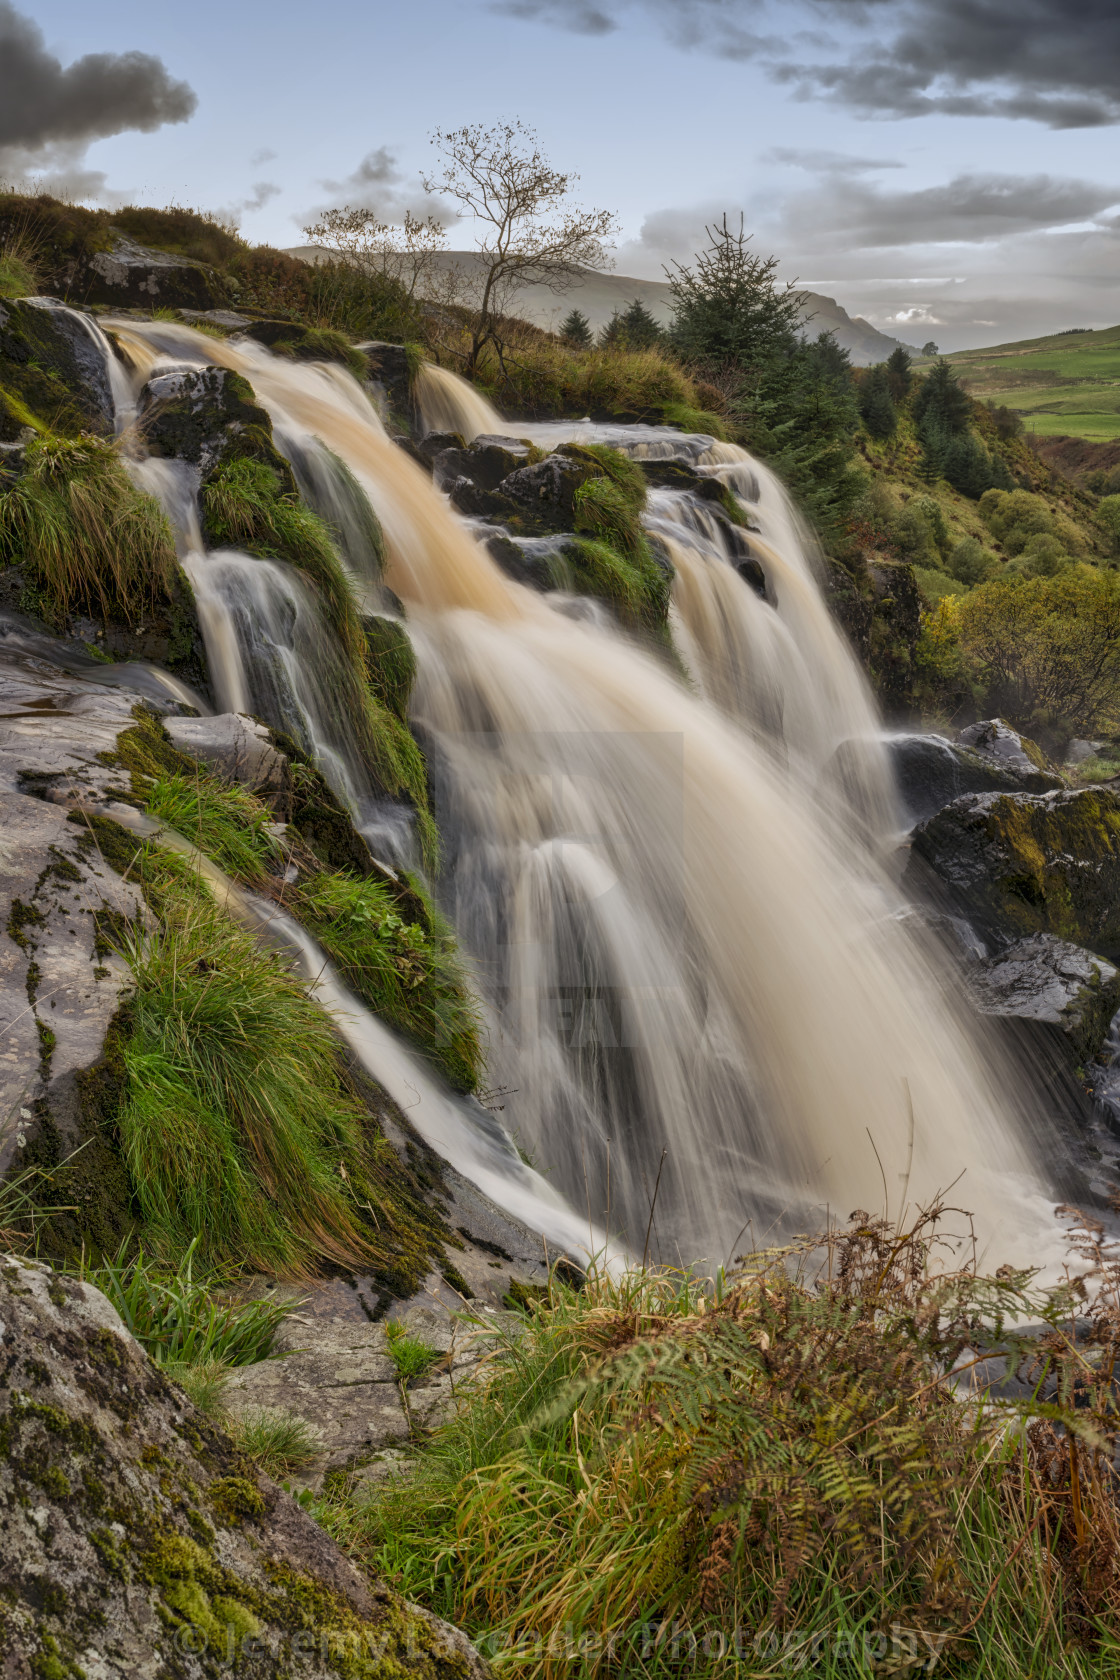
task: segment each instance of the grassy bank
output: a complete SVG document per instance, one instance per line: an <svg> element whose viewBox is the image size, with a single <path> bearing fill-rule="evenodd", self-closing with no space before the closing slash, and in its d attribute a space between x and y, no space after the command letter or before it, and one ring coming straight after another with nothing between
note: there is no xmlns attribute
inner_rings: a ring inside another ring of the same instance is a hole
<svg viewBox="0 0 1120 1680"><path fill-rule="evenodd" d="M458 1416L420 1453L412 1479L359 1497L337 1487L318 1513L366 1564L469 1630L504 1673L535 1676L637 1674L917 1672L992 1676L1120 1674L1120 1513L1109 1459L1117 1437L1111 1373L1118 1344L1115 1256L1084 1226L1076 1238L1105 1292L1075 1340L1072 1317L1086 1310L1076 1290L1040 1291L1025 1273L938 1270L936 1214L901 1232L863 1215L825 1244L747 1257L735 1276L707 1285L682 1273L645 1270L617 1280L596 1272L579 1294L557 1282L499 1336L485 1376L461 1397ZM974 1345L1004 1350L1026 1378L1026 1398L985 1409L955 1399L945 1370L972 1362ZM1042 1341L1016 1335L1011 1325L1031 1317L1047 1326Z"/></svg>
<svg viewBox="0 0 1120 1680"><path fill-rule="evenodd" d="M1101 442L1120 438L1120 326L1101 330L1060 333L974 351L955 352L949 358L970 393L979 399L1005 405L1018 412L1028 430L1043 435L1061 434Z"/></svg>

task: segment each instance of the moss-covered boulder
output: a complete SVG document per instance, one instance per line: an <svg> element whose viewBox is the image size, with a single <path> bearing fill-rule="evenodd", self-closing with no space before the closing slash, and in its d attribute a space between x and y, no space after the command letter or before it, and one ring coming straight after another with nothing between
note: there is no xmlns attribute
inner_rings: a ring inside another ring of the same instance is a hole
<svg viewBox="0 0 1120 1680"><path fill-rule="evenodd" d="M72 435L82 431L113 432L113 405L103 353L81 320L69 313L21 300L0 301L0 441L14 441L27 425Z"/></svg>
<svg viewBox="0 0 1120 1680"><path fill-rule="evenodd" d="M1114 958L1120 954L1120 796L1103 788L1045 795L980 793L957 799L913 830L912 855L932 869L966 913L983 928L1017 937L1046 932Z"/></svg>
<svg viewBox="0 0 1120 1680"><path fill-rule="evenodd" d="M324 361L340 363L361 379L365 374L367 365L364 357L341 332L286 320L264 320L245 327L245 335L266 346L275 353L300 361Z"/></svg>
<svg viewBox="0 0 1120 1680"><path fill-rule="evenodd" d="M273 446L270 416L257 402L251 386L239 373L222 367L210 366L199 368L180 368L154 377L142 388L137 414L152 456L173 457L199 464L204 476L230 461L247 458L265 462L279 473L285 490L294 493L295 487L290 468Z"/></svg>
<svg viewBox="0 0 1120 1680"><path fill-rule="evenodd" d="M151 1362L125 1330L115 1310L98 1290L39 1265L0 1256L0 1637L5 1675L15 1680L62 1680L83 1675L160 1674L199 1680L228 1667L252 1680L282 1674L364 1680L410 1675L422 1680L468 1680L486 1669L464 1636L382 1585L366 1580L292 1498L259 1473Z"/></svg>
<svg viewBox="0 0 1120 1680"><path fill-rule="evenodd" d="M119 307L184 307L208 311L227 301L227 292L219 275L209 266L174 253L148 248L114 229L109 248L90 255L71 284L71 295L79 295L87 302L110 304Z"/></svg>
<svg viewBox="0 0 1120 1680"><path fill-rule="evenodd" d="M565 445L540 461L520 467L505 478L498 487L499 493L522 509L529 523L537 528L553 531L571 530L575 527L577 491L590 480L603 477L602 467L589 453L574 445Z"/></svg>
<svg viewBox="0 0 1120 1680"><path fill-rule="evenodd" d="M1036 793L1058 790L1065 786L1064 780L1035 742L1016 731L1001 718L978 721L962 730L958 737L960 748L973 759L977 760L1003 779L1005 785L1013 785L1023 791Z"/></svg>

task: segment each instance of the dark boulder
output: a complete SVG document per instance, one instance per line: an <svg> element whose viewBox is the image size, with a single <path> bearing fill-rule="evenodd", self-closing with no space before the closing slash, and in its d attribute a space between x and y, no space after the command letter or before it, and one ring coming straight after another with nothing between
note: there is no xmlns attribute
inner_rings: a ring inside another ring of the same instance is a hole
<svg viewBox="0 0 1120 1680"><path fill-rule="evenodd" d="M410 428L413 417L413 404L411 391L412 377L407 346L367 340L354 347L365 360L367 376L383 389L390 415Z"/></svg>
<svg viewBox="0 0 1120 1680"><path fill-rule="evenodd" d="M69 283L68 294L88 302L149 309L160 307L181 307L205 311L220 307L227 301L226 288L220 276L205 264L176 254L144 247L123 234L115 233L111 248L88 255Z"/></svg>
<svg viewBox="0 0 1120 1680"><path fill-rule="evenodd" d="M483 490L495 491L510 474L531 463L535 454L539 454L527 440L484 435L477 438L466 448L453 447L444 450L434 458L434 475L436 483L442 488L459 477L467 477Z"/></svg>
<svg viewBox="0 0 1120 1680"><path fill-rule="evenodd" d="M912 858L930 866L955 902L981 926L1003 936L1021 937L1046 932L1114 958L1120 954L1120 796L1104 789L1085 789L1078 792L975 794L957 799L913 830ZM907 873L916 884L920 882L920 863L912 861Z"/></svg>
<svg viewBox="0 0 1120 1680"><path fill-rule="evenodd" d="M576 493L590 478L602 476L601 466L577 448L565 446L538 462L518 468L500 483L500 493L519 505L533 523L552 530L570 530L574 522Z"/></svg>
<svg viewBox="0 0 1120 1680"><path fill-rule="evenodd" d="M204 475L226 461L244 457L265 460L279 472L286 490L295 487L289 467L273 446L270 417L257 402L251 386L240 374L220 366L176 368L153 377L144 387L139 400L139 421L153 456L179 458L199 465Z"/></svg>
<svg viewBox="0 0 1120 1680"><path fill-rule="evenodd" d="M84 430L107 434L113 431L113 404L104 351L95 338L96 328L79 312L21 300L0 301L0 441L15 441L32 416L56 429L71 434Z"/></svg>
<svg viewBox="0 0 1120 1680"><path fill-rule="evenodd" d="M887 753L909 825L926 819L956 799L971 793L1005 791L1036 791L1033 781L1042 775L1029 760L1025 760L1032 784L1025 784L1023 767L1017 760L955 743L940 735L906 734L891 737L887 743ZM1045 788L1062 786L1059 777L1044 783Z"/></svg>
<svg viewBox="0 0 1120 1680"><path fill-rule="evenodd" d="M1024 792L1044 792L1064 788L1065 782L1035 743L1013 729L1002 719L996 718L975 723L962 730L958 737L959 745Z"/></svg>
<svg viewBox="0 0 1120 1680"><path fill-rule="evenodd" d="M1091 1060L1101 1050L1112 1020L1120 1006L1120 972L1114 966L1080 947L1046 933L1017 942L968 970L969 989L979 1013L1019 1024L1019 1030L1038 1037L1039 1041L1062 1044L1077 1065Z"/></svg>
<svg viewBox="0 0 1120 1680"><path fill-rule="evenodd" d="M871 671L887 705L901 710L908 707L914 672L914 661L921 628L924 603L911 564L879 559L867 566L867 575L871 585L872 613L868 639L868 658Z"/></svg>

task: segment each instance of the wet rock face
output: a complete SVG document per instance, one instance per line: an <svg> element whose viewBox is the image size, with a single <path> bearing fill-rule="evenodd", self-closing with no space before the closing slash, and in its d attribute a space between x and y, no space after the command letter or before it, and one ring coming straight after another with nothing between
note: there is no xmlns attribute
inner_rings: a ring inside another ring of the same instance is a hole
<svg viewBox="0 0 1120 1680"><path fill-rule="evenodd" d="M280 1672L309 1677L392 1671L433 1680L465 1680L486 1671L463 1635L363 1577L293 1500L253 1468L151 1363L98 1290L39 1265L0 1255L0 1609L4 1675L12 1680L50 1680L67 1675L172 1674L199 1680L224 1662L252 1680Z"/></svg>
<svg viewBox="0 0 1120 1680"><path fill-rule="evenodd" d="M1019 1022L1046 1035L1061 1034L1078 1062L1091 1061L1104 1043L1112 1018L1120 1007L1120 972L1111 964L1074 945L1045 933L1014 943L999 954L970 968L968 976L970 990L979 1013Z"/></svg>
<svg viewBox="0 0 1120 1680"><path fill-rule="evenodd" d="M928 863L963 910L982 927L1006 938L1046 932L1112 957L1120 956L1120 796L1100 788L1041 795L987 793L960 797L914 830L913 854Z"/></svg>
<svg viewBox="0 0 1120 1680"><path fill-rule="evenodd" d="M404 424L411 424L413 408L411 394L411 375L405 346L367 340L356 347L365 360L370 378L383 389L390 414Z"/></svg>
<svg viewBox="0 0 1120 1680"><path fill-rule="evenodd" d="M266 412L257 404L251 387L240 375L226 368L213 367L176 369L153 378L144 386L139 403L139 419L152 456L180 458L199 465L204 475L225 460L244 453L257 454L256 444L271 453L271 424Z"/></svg>
<svg viewBox="0 0 1120 1680"><path fill-rule="evenodd" d="M1058 774L1040 768L1026 750L1033 749L1042 763L1042 755L999 720L976 725L962 732L959 744L938 735L909 735L892 737L886 747L908 822L924 821L954 800L970 793L1008 791L1047 791L1064 786Z"/></svg>
<svg viewBox="0 0 1120 1680"><path fill-rule="evenodd" d="M512 473L501 482L499 493L521 506L534 522L552 529L571 529L575 516L575 496L578 489L590 478L599 475L599 469L562 448L535 464L522 467Z"/></svg>
<svg viewBox="0 0 1120 1680"><path fill-rule="evenodd" d="M113 429L113 404L102 352L80 320L67 313L21 300L0 301L0 386L7 395L0 395L0 442L14 442L27 424L27 412L65 432L87 430L109 435Z"/></svg>
<svg viewBox="0 0 1120 1680"><path fill-rule="evenodd" d="M975 723L962 730L958 738L961 747L1001 776L1006 777L1024 792L1043 792L1063 788L1063 778L1048 762L1040 748L1001 719L996 718Z"/></svg>

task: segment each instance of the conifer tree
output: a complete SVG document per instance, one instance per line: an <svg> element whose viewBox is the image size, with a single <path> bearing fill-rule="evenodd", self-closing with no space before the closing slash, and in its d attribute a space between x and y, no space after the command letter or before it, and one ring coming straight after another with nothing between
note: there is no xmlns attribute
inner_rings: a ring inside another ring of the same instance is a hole
<svg viewBox="0 0 1120 1680"><path fill-rule="evenodd" d="M640 299L634 298L622 316L621 321L627 347L636 350L651 348L663 338L663 331L653 315Z"/></svg>
<svg viewBox="0 0 1120 1680"><path fill-rule="evenodd" d="M593 341L590 324L587 318L580 310L573 308L562 323L559 330L560 336L566 344L575 349L585 349L590 347Z"/></svg>

